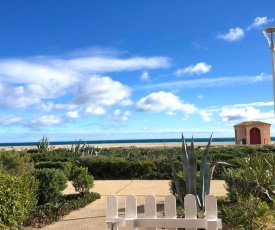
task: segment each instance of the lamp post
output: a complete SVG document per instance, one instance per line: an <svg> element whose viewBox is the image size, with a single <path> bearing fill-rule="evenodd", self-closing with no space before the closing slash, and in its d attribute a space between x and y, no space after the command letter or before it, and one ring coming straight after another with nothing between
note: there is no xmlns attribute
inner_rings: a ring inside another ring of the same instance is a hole
<svg viewBox="0 0 275 230"><path fill-rule="evenodd" d="M274 105L274 116L275 114L275 71L274 56L274 52L275 48L274 45L275 27L271 27L264 29L263 32L268 41L270 48L272 59L272 68L273 84L273 89Z"/></svg>

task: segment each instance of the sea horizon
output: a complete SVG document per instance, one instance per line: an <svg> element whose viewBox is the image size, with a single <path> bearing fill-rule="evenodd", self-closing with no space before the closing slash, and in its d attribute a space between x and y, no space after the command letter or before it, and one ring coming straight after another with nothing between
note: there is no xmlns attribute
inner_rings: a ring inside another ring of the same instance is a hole
<svg viewBox="0 0 275 230"><path fill-rule="evenodd" d="M83 140L63 141L49 141L50 145L56 146L65 145L72 145L76 144L80 141L81 144L93 145L100 144L112 144L143 143L169 143L174 142L179 143L181 142L181 138L170 138L166 139L165 138L161 139L128 139L108 140ZM37 141L33 142L10 142L0 143L0 147L15 146L36 146L39 142L40 141ZM233 137L226 137L220 138L222 137L218 138L212 138L212 142L234 142L235 144L235 138ZM208 142L210 138L194 138L194 142ZM191 142L192 138L185 138L186 142ZM271 137L271 141L275 141L275 137Z"/></svg>
<svg viewBox="0 0 275 230"><path fill-rule="evenodd" d="M79 141L83 144L93 145L100 144L115 144L136 143L162 143L181 142L181 138L170 138L166 139L164 138L162 139L129 139L109 140L82 140L64 141L49 141L51 146L52 145L56 146L61 145L72 145L78 143ZM34 141L36 142L10 142L0 143L0 147L15 146L35 146L37 145L39 141ZM235 142L235 138L233 137L228 137L224 138L212 138L212 142ZM194 138L194 142L208 142L210 138ZM185 138L186 142L191 142L192 138ZM275 136L274 139L275 141Z"/></svg>

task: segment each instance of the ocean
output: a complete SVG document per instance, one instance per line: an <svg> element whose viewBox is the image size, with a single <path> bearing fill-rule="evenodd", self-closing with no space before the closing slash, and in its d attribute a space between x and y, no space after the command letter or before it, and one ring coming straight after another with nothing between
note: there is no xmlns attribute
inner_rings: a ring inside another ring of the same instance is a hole
<svg viewBox="0 0 275 230"><path fill-rule="evenodd" d="M85 143L90 145L103 144L112 144L139 143L158 143L181 142L181 138L177 138L173 139L135 139L115 140L96 140L90 141L92 140L85 141L81 141L82 145L83 144ZM14 146L37 146L35 145L39 142L13 142L9 143L0 143L0 147ZM62 145L72 145L77 143L79 141L50 141L50 144L55 146ZM213 137L212 142L235 142L235 138L229 137L227 138L214 138ZM194 142L208 142L210 138L194 138ZM191 142L191 138L185 138L187 142ZM271 141L275 141L275 137L271 137Z"/></svg>
<svg viewBox="0 0 275 230"><path fill-rule="evenodd" d="M158 143L181 142L181 138L176 138L174 139L136 139L116 140L96 140L90 141L92 140L85 141L81 141L81 143L85 143L90 145L103 144L112 144L139 143ZM0 147L14 146L36 146L37 142L39 141L35 142L22 142L0 143ZM79 141L50 141L50 144L55 146L62 145L70 145L74 144ZM214 138L213 137L212 142L235 142L235 138ZM208 142L210 138L194 138L194 142ZM191 138L186 138L186 142L191 142ZM274 139L275 141L275 136Z"/></svg>

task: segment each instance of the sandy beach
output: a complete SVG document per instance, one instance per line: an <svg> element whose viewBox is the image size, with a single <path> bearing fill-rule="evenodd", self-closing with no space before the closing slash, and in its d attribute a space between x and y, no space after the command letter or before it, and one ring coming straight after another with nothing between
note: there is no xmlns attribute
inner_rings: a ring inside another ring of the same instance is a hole
<svg viewBox="0 0 275 230"><path fill-rule="evenodd" d="M89 145L92 146L100 148L135 148L133 147L142 148L156 148L171 147L181 147L181 143L179 142L167 142L165 143L119 143L99 144L94 144ZM0 147L0 151L17 150L21 150L34 148L34 146L2 146L4 147ZM214 147L221 146L235 146L235 142L211 142L211 147L216 146ZM195 147L205 147L207 144L207 142L194 142ZM71 145L55 145L55 148L71 148ZM190 142L187 142L187 145L190 146Z"/></svg>

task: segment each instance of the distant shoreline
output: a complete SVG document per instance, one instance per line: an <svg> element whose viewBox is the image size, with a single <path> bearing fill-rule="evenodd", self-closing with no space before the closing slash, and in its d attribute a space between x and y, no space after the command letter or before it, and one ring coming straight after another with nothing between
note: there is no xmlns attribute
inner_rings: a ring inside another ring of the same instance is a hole
<svg viewBox="0 0 275 230"><path fill-rule="evenodd" d="M182 143L180 142L167 142L163 143L159 142L149 142L147 143L114 143L94 144L86 144L87 147L87 145L96 147L101 148L155 148L174 147L181 147ZM35 148L37 147L35 145L25 146L14 146L10 145L12 146L0 146L0 151L15 150L21 150ZM211 147L220 147L237 146L241 146L239 145L234 144L236 143L232 141L222 142L217 142L213 141L212 143L211 141ZM71 149L72 145L73 144L61 145L55 145L53 144L49 146L53 146L56 148L54 149L62 148L66 148ZM194 142L194 146L196 147L200 147L204 148L209 143L207 142ZM188 146L190 146L192 142L186 141ZM275 144L275 141L271 141L271 144Z"/></svg>
<svg viewBox="0 0 275 230"><path fill-rule="evenodd" d="M172 147L181 147L181 142L169 142L163 143L157 142L151 143L114 143L94 144L89 144L87 145L96 147L101 148L136 148L157 148ZM1 145L0 150L10 150L14 149L15 150L19 150L35 148L35 146L2 146ZM235 146L235 142L211 142L211 146ZM208 142L194 142L195 147L204 147L206 146ZM70 149L72 145L51 145L53 146L57 149L58 148L68 148ZM190 146L190 142L187 142L187 145Z"/></svg>

